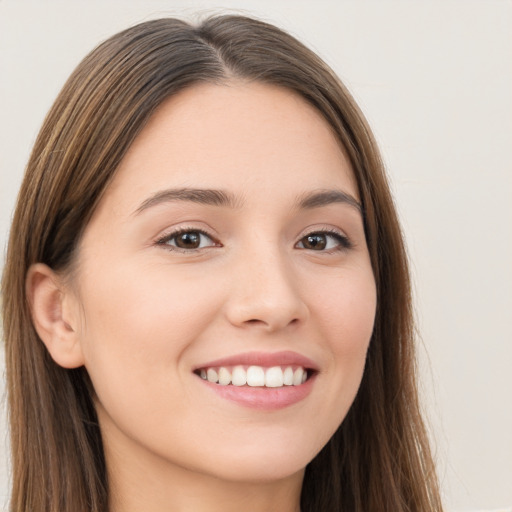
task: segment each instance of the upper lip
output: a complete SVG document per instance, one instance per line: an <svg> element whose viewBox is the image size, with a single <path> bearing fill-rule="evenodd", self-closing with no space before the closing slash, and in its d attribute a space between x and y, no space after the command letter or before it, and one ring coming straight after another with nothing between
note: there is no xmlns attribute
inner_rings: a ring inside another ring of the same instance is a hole
<svg viewBox="0 0 512 512"><path fill-rule="evenodd" d="M277 366L298 366L317 371L317 366L312 360L305 356L292 351L281 351L272 353L264 352L248 352L222 358L207 362L196 367L195 370L203 368L240 365L270 367Z"/></svg>

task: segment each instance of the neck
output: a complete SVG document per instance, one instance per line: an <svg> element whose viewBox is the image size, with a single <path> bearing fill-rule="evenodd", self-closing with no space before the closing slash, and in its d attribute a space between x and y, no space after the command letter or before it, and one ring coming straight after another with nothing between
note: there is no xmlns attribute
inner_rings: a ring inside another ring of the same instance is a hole
<svg viewBox="0 0 512 512"><path fill-rule="evenodd" d="M288 482L283 482L271 484L252 484L233 483L229 485L211 482L209 486L204 480L188 481L186 486L179 487L173 483L169 483L164 487L155 486L155 482L146 482L143 486L139 480L137 486L130 489L117 486L112 494L110 512L139 512L143 510L147 512L191 511L198 512L233 512L243 510L249 510L253 512L300 512L299 494L295 492L295 487Z"/></svg>
<svg viewBox="0 0 512 512"><path fill-rule="evenodd" d="M232 481L197 472L156 459L150 460L146 457L133 458L125 452L106 453L110 495L110 512L179 512L193 511L198 512L238 512L243 509L253 512L300 512L300 496L304 470L292 475L278 480L266 481Z"/></svg>
<svg viewBox="0 0 512 512"><path fill-rule="evenodd" d="M204 475L194 475L173 471L174 475L169 475L165 478L155 478L148 474L141 475L133 473L129 476L117 474L118 478L110 477L111 495L110 512L166 512L190 511L199 512L233 512L243 510L254 512L300 512L300 492L303 474L297 475L279 481L262 483L238 482L228 482Z"/></svg>

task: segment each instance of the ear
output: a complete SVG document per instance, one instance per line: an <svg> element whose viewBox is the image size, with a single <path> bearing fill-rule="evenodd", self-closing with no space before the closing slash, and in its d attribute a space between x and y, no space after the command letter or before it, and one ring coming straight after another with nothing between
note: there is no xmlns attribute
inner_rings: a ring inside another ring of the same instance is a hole
<svg viewBox="0 0 512 512"><path fill-rule="evenodd" d="M76 368L84 364L84 359L78 331L77 303L76 299L63 285L61 278L47 265L38 263L31 266L27 274L26 285L26 291L30 306L33 323L38 334L54 361L59 365L65 368Z"/></svg>

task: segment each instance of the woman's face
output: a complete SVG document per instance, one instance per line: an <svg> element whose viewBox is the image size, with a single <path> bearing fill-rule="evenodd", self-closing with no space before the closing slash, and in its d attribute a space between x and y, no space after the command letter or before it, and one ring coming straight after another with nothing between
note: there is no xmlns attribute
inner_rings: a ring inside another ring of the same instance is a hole
<svg viewBox="0 0 512 512"><path fill-rule="evenodd" d="M74 281L73 325L93 386L107 457L119 464L136 462L142 468L179 468L231 481L272 480L300 473L338 428L353 401L361 380L376 307L376 289L365 239L357 186L349 163L326 122L316 110L292 92L268 85L236 83L224 86L202 85L185 90L162 105L131 147L85 231L78 251L78 270Z"/></svg>

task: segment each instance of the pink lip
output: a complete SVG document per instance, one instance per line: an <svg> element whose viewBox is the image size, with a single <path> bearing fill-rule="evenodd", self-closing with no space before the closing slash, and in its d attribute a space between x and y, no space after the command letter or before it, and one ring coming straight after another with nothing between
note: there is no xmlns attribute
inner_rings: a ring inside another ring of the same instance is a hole
<svg viewBox="0 0 512 512"><path fill-rule="evenodd" d="M292 366L299 366L318 371L317 365L310 359L302 355L292 351L283 351L273 353L251 352L244 353L204 363L196 367L194 371L203 368L226 366L244 365L248 366L252 365L266 367L291 365Z"/></svg>
<svg viewBox="0 0 512 512"><path fill-rule="evenodd" d="M298 386L285 386L278 388L255 387L245 386L221 385L198 378L202 384L222 398L248 408L271 411L281 409L297 403L306 398L311 391L315 381L318 367L313 361L306 357L291 351L284 351L273 353L267 353L251 352L228 357L208 362L197 367L196 369L212 367L243 365L249 366L254 365L266 367L291 365L304 367L315 372L306 382Z"/></svg>
<svg viewBox="0 0 512 512"><path fill-rule="evenodd" d="M268 411L281 409L297 403L306 398L309 394L316 379L316 373L304 383L298 386L286 386L279 388L272 388L243 386L239 387L231 385L224 386L206 381L198 378L202 383L219 396L225 399L236 403L244 407Z"/></svg>

